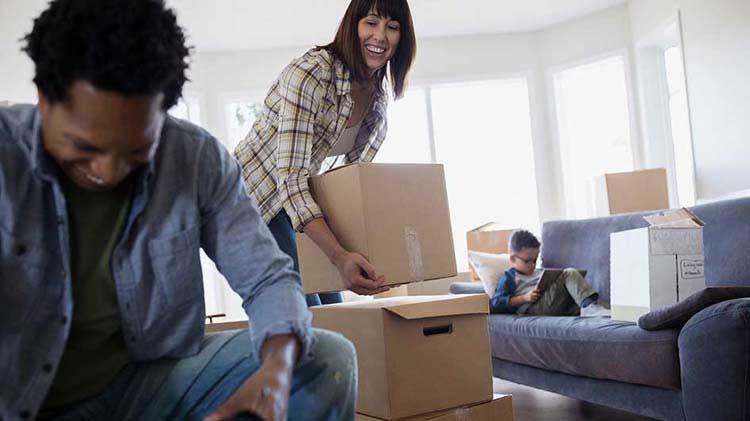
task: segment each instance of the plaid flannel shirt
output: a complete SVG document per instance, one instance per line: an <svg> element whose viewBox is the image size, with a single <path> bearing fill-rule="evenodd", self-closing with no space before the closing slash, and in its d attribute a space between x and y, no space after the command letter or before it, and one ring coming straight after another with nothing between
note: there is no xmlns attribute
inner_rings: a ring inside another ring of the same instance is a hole
<svg viewBox="0 0 750 421"><path fill-rule="evenodd" d="M283 208L291 219L294 229L301 232L307 223L324 215L310 194L308 178L334 166L339 160L326 160L333 146L340 138L352 113L353 105L350 74L342 62L327 50L314 49L289 64L271 87L265 99L263 108L245 139L240 142L234 153L240 163L248 191L258 204L263 218L267 223ZM344 164L356 162L372 162L385 137L387 129L386 116L387 94L378 93L364 119L353 148L344 158Z"/></svg>

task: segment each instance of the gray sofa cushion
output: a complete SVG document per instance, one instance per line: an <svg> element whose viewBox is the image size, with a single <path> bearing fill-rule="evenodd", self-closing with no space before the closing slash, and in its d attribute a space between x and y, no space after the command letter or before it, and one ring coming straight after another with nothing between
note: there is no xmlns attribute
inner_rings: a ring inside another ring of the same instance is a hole
<svg viewBox="0 0 750 421"><path fill-rule="evenodd" d="M550 317L507 315L492 315L488 318L493 357L507 361L569 374L601 379L606 379L670 389L680 389L680 373L679 354L677 344L678 330L645 331L632 322L612 321L608 318L560 317Z"/></svg>
<svg viewBox="0 0 750 421"><path fill-rule="evenodd" d="M703 309L717 303L737 298L743 298L750 297L750 287L709 287L698 292L678 303L664 308L652 311L640 317L637 324L643 329L650 330L655 330L675 328L680 328L694 315Z"/></svg>

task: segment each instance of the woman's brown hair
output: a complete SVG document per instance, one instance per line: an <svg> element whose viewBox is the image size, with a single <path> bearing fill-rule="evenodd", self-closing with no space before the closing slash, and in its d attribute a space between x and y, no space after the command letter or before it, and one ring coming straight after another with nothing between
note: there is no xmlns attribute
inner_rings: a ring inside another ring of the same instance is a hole
<svg viewBox="0 0 750 421"><path fill-rule="evenodd" d="M368 15L373 9L378 15L398 21L400 25L400 40L395 53L388 62L387 69L379 69L376 74L378 81L378 89L382 89L383 80L388 72L395 99L402 97L406 84L407 76L416 54L416 42L413 22L407 0L352 0L340 24L333 42L327 45L319 47L330 51L343 61L355 80L367 80L369 76L367 67L362 54L358 31L358 25L360 20Z"/></svg>

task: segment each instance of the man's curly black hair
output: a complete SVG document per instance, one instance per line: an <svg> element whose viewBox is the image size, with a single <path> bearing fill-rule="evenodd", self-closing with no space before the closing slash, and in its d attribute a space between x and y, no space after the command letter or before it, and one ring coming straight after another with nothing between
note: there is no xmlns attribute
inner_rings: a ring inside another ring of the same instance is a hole
<svg viewBox="0 0 750 421"><path fill-rule="evenodd" d="M185 36L172 10L167 8L162 0L52 0L45 11L35 19L32 31L24 38L26 43L22 50L26 52L35 64L35 76L33 80L40 92L52 103L63 102L68 99L68 90L73 83L79 80L87 81L97 89L115 92L125 95L143 95L164 94L163 110L171 108L179 100L185 80L190 50L185 44Z"/></svg>

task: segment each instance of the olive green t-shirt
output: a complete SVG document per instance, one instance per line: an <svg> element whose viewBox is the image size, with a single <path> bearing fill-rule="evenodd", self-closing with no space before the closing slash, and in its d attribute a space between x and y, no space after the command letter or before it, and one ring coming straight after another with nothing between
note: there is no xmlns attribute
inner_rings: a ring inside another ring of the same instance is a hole
<svg viewBox="0 0 750 421"><path fill-rule="evenodd" d="M73 316L70 333L58 370L44 404L44 410L53 410L101 393L128 362L128 355L123 336L115 284L110 266L111 257L115 246L125 226L131 205L132 182L128 179L111 191L93 192L82 189L63 176L61 183L66 200L69 223L73 302Z"/></svg>

